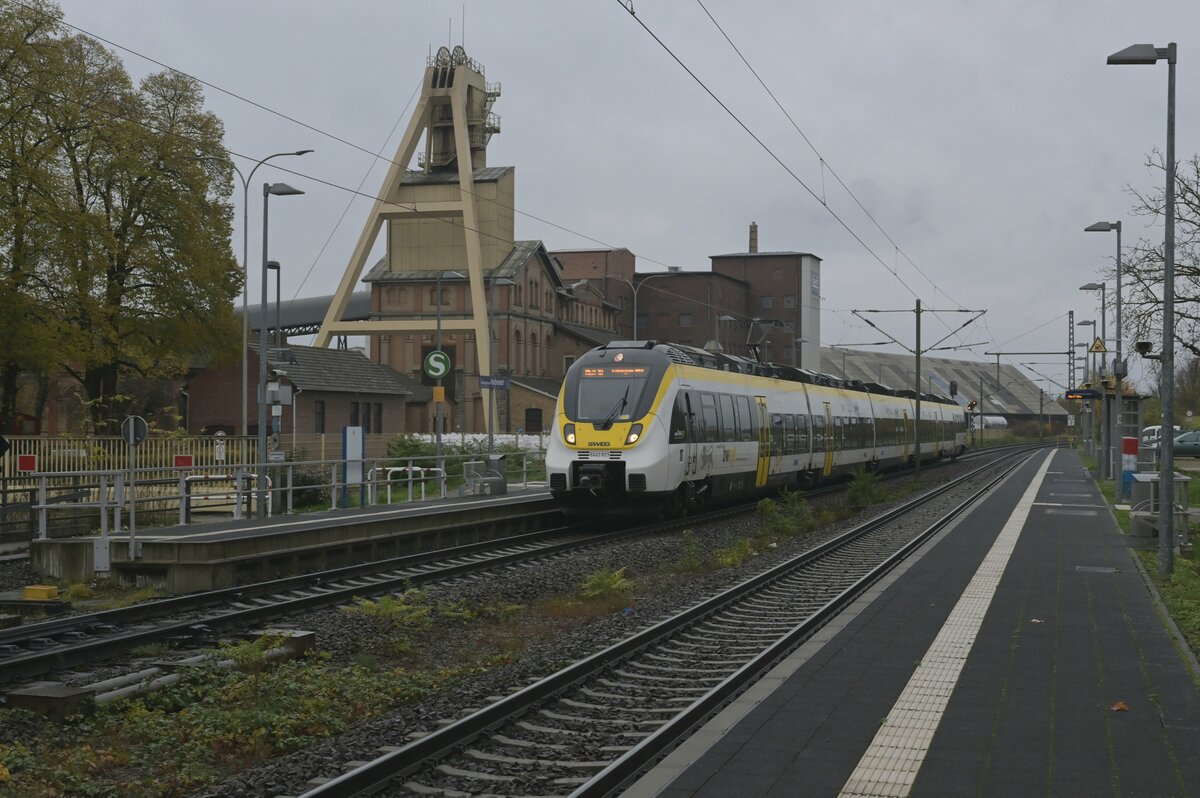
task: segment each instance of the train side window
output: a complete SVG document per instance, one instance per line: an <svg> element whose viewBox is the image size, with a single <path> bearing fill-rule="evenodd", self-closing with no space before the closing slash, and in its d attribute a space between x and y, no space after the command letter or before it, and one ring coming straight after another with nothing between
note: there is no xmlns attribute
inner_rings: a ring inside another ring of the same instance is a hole
<svg viewBox="0 0 1200 798"><path fill-rule="evenodd" d="M826 437L825 424L826 420L824 415L814 415L812 418L813 434L813 447L815 451L826 451L828 448Z"/></svg>
<svg viewBox="0 0 1200 798"><path fill-rule="evenodd" d="M670 439L671 443L682 443L687 441L687 412L685 404L683 392L678 392L676 396L670 424Z"/></svg>
<svg viewBox="0 0 1200 798"><path fill-rule="evenodd" d="M721 421L721 431L720 440L725 441L733 441L738 440L737 423L736 414L734 408L733 397L727 394L720 394L719 398Z"/></svg>
<svg viewBox="0 0 1200 798"><path fill-rule="evenodd" d="M873 419L869 417L861 417L861 423L862 435L863 439L861 444L863 448L874 446L874 440Z"/></svg>
<svg viewBox="0 0 1200 798"><path fill-rule="evenodd" d="M829 447L834 450L840 450L844 448L844 417L834 417L834 428L832 434L832 445Z"/></svg>
<svg viewBox="0 0 1200 798"><path fill-rule="evenodd" d="M787 414L785 417L786 434L785 453L794 455L797 451L796 438L796 423L794 414Z"/></svg>
<svg viewBox="0 0 1200 798"><path fill-rule="evenodd" d="M704 442L715 442L719 440L719 432L720 428L716 398L711 392L701 392L701 397L704 437Z"/></svg>
<svg viewBox="0 0 1200 798"><path fill-rule="evenodd" d="M796 427L798 453L809 453L808 416L802 414L796 416L797 428Z"/></svg>
<svg viewBox="0 0 1200 798"><path fill-rule="evenodd" d="M772 415L772 454L783 453L785 442L785 429L782 415L777 413Z"/></svg>
<svg viewBox="0 0 1200 798"><path fill-rule="evenodd" d="M752 419L750 404L750 400L748 396L739 396L734 398L736 399L739 439L741 441L752 441L756 440Z"/></svg>

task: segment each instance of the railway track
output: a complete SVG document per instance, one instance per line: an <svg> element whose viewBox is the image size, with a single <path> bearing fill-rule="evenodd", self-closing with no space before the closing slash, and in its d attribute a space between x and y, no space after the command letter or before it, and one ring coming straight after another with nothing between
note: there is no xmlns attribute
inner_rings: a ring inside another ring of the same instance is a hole
<svg viewBox="0 0 1200 798"><path fill-rule="evenodd" d="M751 512L752 504L722 508L676 520L603 531L579 526L552 529L380 561L220 590L163 599L123 608L65 617L0 631L0 684L8 684L116 656L138 646L165 641L197 645L211 642L224 629L249 628L317 608L346 603L357 597L368 597L568 552L582 547L602 545L624 537L662 532L679 526L715 520ZM844 484L809 491L811 497L839 491Z"/></svg>
<svg viewBox="0 0 1200 798"><path fill-rule="evenodd" d="M375 794L465 796L478 794L601 796L618 789L791 651L884 574L977 501L1024 460L1020 450L939 487L755 577L420 738L350 770L305 793L305 798ZM913 514L941 502L934 523L914 522ZM951 491L973 479L986 482L964 499Z"/></svg>

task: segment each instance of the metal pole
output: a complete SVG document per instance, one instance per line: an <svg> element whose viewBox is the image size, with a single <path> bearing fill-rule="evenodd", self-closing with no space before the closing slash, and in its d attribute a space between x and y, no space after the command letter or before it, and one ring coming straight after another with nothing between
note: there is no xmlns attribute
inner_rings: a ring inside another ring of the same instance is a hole
<svg viewBox="0 0 1200 798"><path fill-rule="evenodd" d="M281 265L277 264L274 270L276 273L276 293L275 297L276 301L275 327L276 335L276 343L277 349L282 349L282 335L280 318L281 292L280 294L281 278Z"/></svg>
<svg viewBox="0 0 1200 798"><path fill-rule="evenodd" d="M920 429L921 419L920 365L921 349L921 302L918 298L916 302L915 317L916 321L915 344L915 377L914 384L916 392L915 409L916 418L914 427L915 431L914 440L915 462L914 469L915 475L919 477L920 473L921 437Z"/></svg>
<svg viewBox="0 0 1200 798"><path fill-rule="evenodd" d="M1160 576L1169 577L1173 570L1173 550L1175 542L1174 523L1173 439L1174 321L1174 289L1175 117L1176 43L1170 42L1167 48L1168 72L1168 97L1166 171L1166 200L1164 254L1162 384L1163 434L1161 438L1161 479L1162 502L1160 508L1158 562Z"/></svg>
<svg viewBox="0 0 1200 798"><path fill-rule="evenodd" d="M495 365L495 354L493 322L493 310L495 302L495 275L492 275L488 310L489 362L492 373L488 379L494 379L496 370ZM490 466L490 457L494 452L494 431L493 418L495 410L494 400L495 388L489 386L488 391L486 420L487 424L489 464Z"/></svg>
<svg viewBox="0 0 1200 798"><path fill-rule="evenodd" d="M444 473L442 454L440 401L435 397L434 412L435 457L439 473ZM436 324L435 351L441 351L441 308L442 296L441 287L442 271L438 270L436 276L435 301ZM442 378L439 376L436 381L438 388L443 388Z"/></svg>
<svg viewBox="0 0 1200 798"><path fill-rule="evenodd" d="M258 426L257 487L256 498L257 502L256 517L265 518L266 475L265 466L267 459L266 410L265 391L267 372L267 333L266 329L268 285L267 269L268 253L268 216L270 183L263 183L263 245L261 275L259 356L258 401Z"/></svg>
<svg viewBox="0 0 1200 798"><path fill-rule="evenodd" d="M1115 357L1113 369L1115 390L1114 407L1111 421L1112 457L1114 464L1115 498L1119 501L1123 499L1124 485L1122 469L1123 456L1120 429L1121 407L1123 397L1121 355L1122 351L1121 340L1121 224L1118 220L1116 224L1117 244L1115 322Z"/></svg>
<svg viewBox="0 0 1200 798"><path fill-rule="evenodd" d="M248 284L249 280L248 263L248 182L249 178L242 176L239 170L234 166L235 171L242 180L243 186L243 256L242 263L244 271L242 283L242 320L243 324L242 337L242 420L241 435L245 438L248 434L248 362L249 340L248 301Z"/></svg>

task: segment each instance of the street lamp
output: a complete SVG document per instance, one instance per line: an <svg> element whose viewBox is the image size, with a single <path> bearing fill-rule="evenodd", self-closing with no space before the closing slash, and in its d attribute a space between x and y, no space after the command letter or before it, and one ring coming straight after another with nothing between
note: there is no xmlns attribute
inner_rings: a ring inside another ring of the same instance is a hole
<svg viewBox="0 0 1200 798"><path fill-rule="evenodd" d="M243 175L236 165L230 162L243 185L243 257L242 262L244 273L242 300L242 319L243 323L242 340L242 420L241 433L243 437L248 436L248 359L249 341L248 296L249 273L248 268L248 189L249 183L258 167L275 157L304 155L315 151L311 149L298 150L300 151L275 153L257 162L247 176Z"/></svg>
<svg viewBox="0 0 1200 798"><path fill-rule="evenodd" d="M492 380L496 380L495 353L495 332L493 328L495 300L495 289L497 285L508 286L515 286L516 282L509 278L492 276L488 311L489 361L493 375L489 375ZM488 454L492 455L494 451L494 418L496 409L494 401L495 391L494 386L488 388L488 411L487 416L488 438ZM492 466L489 460L489 468Z"/></svg>
<svg viewBox="0 0 1200 798"><path fill-rule="evenodd" d="M1112 456L1114 463L1120 462L1120 430L1119 426L1123 393L1121 385L1125 372L1125 366L1122 357L1122 329L1121 280L1122 276L1121 261L1121 240L1122 224L1120 220L1115 222L1098 222L1086 227L1085 232L1116 232L1117 254L1116 262L1115 311L1115 358L1113 362L1113 371L1115 386L1114 412L1112 413L1110 438L1113 450ZM1116 498L1123 498L1124 481L1121 477L1121 468L1114 466L1114 476L1116 480Z"/></svg>
<svg viewBox="0 0 1200 798"><path fill-rule="evenodd" d="M1160 445L1161 469L1158 564L1160 575L1169 576L1173 570L1174 522L1173 424L1174 362L1174 276L1175 176L1175 78L1177 54L1177 44L1171 41L1165 49L1149 44L1135 44L1109 56L1106 62L1111 65L1152 64L1165 59L1168 65L1164 258L1162 376L1161 399L1164 430Z"/></svg>
<svg viewBox="0 0 1200 798"><path fill-rule="evenodd" d="M721 331L723 322L736 322L737 318L731 315L722 314L716 316L716 340L719 352L724 350L724 348L721 344Z"/></svg>
<svg viewBox="0 0 1200 798"><path fill-rule="evenodd" d="M663 277L675 275L676 271L663 273L650 274L643 277L640 282L635 283L623 277L616 275L597 275L598 278L616 280L624 283L631 288L633 297L633 339L638 340L638 322L637 301L638 291L644 286L647 281L656 277ZM572 285L571 288L575 288L586 284L590 278L585 278Z"/></svg>
<svg viewBox="0 0 1200 798"><path fill-rule="evenodd" d="M1100 465L1102 479L1108 479L1113 478L1115 467L1111 425L1106 416L1101 426L1102 435ZM1106 329L1106 284L1093 282L1080 286L1080 290L1091 291L1100 290L1102 299L1101 330L1099 339L1102 343L1107 340ZM1109 412L1106 399L1101 399L1102 414L1106 413L1116 416L1115 412ZM1106 373L1105 360L1101 358L1099 373L1103 377Z"/></svg>
<svg viewBox="0 0 1200 798"><path fill-rule="evenodd" d="M267 445L266 420L267 330L268 261L268 201L270 195L283 196L302 195L303 191L282 183L263 183L263 253L261 274L260 319L260 353L258 388L258 432L257 517L265 518Z"/></svg>
<svg viewBox="0 0 1200 798"><path fill-rule="evenodd" d="M799 359L799 364L797 363L798 355L797 349L800 349L802 344L807 343L809 339L802 337L795 337L793 342L792 353L793 367L802 367L802 351L800 352Z"/></svg>
<svg viewBox="0 0 1200 798"><path fill-rule="evenodd" d="M268 261L266 265L268 270L275 272L276 278L275 306L276 312L275 317L276 349L282 349L282 341L280 321L280 278L281 270L279 261Z"/></svg>

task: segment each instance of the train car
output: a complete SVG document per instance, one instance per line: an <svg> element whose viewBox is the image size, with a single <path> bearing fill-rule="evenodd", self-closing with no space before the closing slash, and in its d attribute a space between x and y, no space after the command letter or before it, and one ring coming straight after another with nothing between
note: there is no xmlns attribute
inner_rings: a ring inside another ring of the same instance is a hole
<svg viewBox="0 0 1200 798"><path fill-rule="evenodd" d="M551 493L567 511L595 512L664 508L674 515L715 500L741 498L786 486L804 487L857 471L910 464L915 455L916 393L845 381L801 369L708 352L691 347L652 341L615 342L591 350L570 367L560 393L546 458ZM959 455L967 446L966 412L949 398L921 395L920 449L922 461Z"/></svg>

